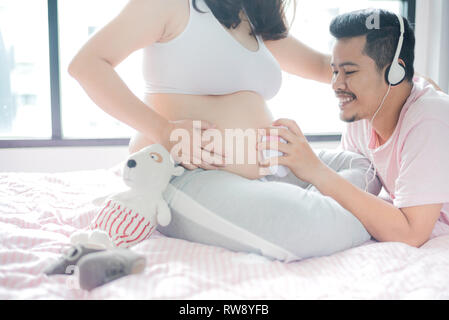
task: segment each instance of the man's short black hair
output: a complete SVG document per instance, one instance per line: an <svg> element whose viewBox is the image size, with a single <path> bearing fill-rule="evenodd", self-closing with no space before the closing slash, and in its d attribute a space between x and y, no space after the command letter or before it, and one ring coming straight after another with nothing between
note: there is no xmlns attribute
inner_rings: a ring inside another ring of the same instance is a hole
<svg viewBox="0 0 449 320"><path fill-rule="evenodd" d="M379 73L387 66L391 65L398 44L400 33L400 25L397 16L389 11L378 9L365 9L342 14L334 18L330 25L330 32L336 39L356 37L366 35L366 43L363 53L370 57L375 61ZM403 18L404 22L404 38L402 48L399 57L406 63L406 79L411 82L414 74L414 57L415 37L407 19Z"/></svg>

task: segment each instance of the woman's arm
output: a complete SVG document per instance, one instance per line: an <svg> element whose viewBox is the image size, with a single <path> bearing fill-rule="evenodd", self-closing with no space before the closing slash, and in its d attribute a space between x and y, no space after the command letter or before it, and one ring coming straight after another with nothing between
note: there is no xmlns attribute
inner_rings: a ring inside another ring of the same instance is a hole
<svg viewBox="0 0 449 320"><path fill-rule="evenodd" d="M159 40L163 36L166 24L170 15L170 7L165 0L130 0L120 14L90 38L73 59L69 66L68 71L80 84L92 100L107 113L146 135L148 137L158 141L162 129L166 126L167 120L152 110L133 94L116 72L114 68L133 52Z"/></svg>
<svg viewBox="0 0 449 320"><path fill-rule="evenodd" d="M283 71L305 78L326 83L330 83L332 78L332 70L330 66L331 56L326 54L321 53L307 46L289 34L287 38L276 40L265 41L265 44L279 63Z"/></svg>
<svg viewBox="0 0 449 320"><path fill-rule="evenodd" d="M417 72L416 71L414 75L417 76L424 78L424 79L434 86L435 90L439 91L444 92L432 79Z"/></svg>

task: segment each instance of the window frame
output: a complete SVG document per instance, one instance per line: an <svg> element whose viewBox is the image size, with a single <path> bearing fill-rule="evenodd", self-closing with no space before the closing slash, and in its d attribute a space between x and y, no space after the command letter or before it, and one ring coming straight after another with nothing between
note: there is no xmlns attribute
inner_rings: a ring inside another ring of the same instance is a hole
<svg viewBox="0 0 449 320"><path fill-rule="evenodd" d="M97 146L128 146L130 138L121 139L117 138L97 139L71 139L63 138L62 131L61 105L60 86L59 44L58 17L58 0L48 0L48 6L49 45L50 73L51 107L51 113L52 135L51 139L0 139L0 148L28 148L51 147L80 147L84 146L88 147ZM408 19L413 28L415 27L416 4L416 0L390 0L393 1L400 1L402 5L402 15ZM341 140L341 134L310 134L305 136L309 142L337 142Z"/></svg>

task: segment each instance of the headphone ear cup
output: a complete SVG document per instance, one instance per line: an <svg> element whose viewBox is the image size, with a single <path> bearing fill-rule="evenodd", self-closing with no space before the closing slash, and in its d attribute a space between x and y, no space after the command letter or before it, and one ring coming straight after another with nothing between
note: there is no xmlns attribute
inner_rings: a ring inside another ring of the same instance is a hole
<svg viewBox="0 0 449 320"><path fill-rule="evenodd" d="M385 73L386 79L387 84L391 84L391 86L395 86L401 83L404 79L406 74L404 66L403 66L397 62L393 63L387 68Z"/></svg>

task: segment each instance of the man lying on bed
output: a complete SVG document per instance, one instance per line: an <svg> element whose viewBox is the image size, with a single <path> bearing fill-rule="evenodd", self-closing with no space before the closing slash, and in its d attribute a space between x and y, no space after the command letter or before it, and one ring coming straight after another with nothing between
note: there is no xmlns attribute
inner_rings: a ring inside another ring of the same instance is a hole
<svg viewBox="0 0 449 320"><path fill-rule="evenodd" d="M415 39L407 20L386 11L365 10L340 15L331 22L330 31L337 40L333 50L332 64L333 74L332 87L340 101L340 118L348 124L340 145L344 149L358 153L370 159L392 201L385 201L356 187L323 164L311 149L297 124L293 120L283 119L274 122L272 126L283 125L290 130L279 129L279 135L289 143L278 143L278 150L286 154L270 160L289 167L299 178L312 184L322 193L333 198L360 220L370 234L379 241L395 241L418 247L428 240L438 219L449 224L449 97L422 79L413 76L414 49ZM403 44L399 39L403 24ZM260 144L258 148L267 149L267 144ZM378 27L372 24L380 21Z"/></svg>

